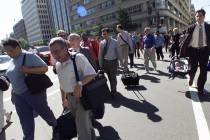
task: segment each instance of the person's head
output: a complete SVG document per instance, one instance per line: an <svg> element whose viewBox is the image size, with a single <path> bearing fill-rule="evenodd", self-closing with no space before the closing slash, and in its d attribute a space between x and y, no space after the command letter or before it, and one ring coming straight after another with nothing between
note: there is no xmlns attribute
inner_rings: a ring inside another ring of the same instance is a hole
<svg viewBox="0 0 210 140"><path fill-rule="evenodd" d="M18 57L21 52L21 47L19 43L16 39L8 38L10 39L5 40L3 43L3 48L6 53L12 58L14 58Z"/></svg>
<svg viewBox="0 0 210 140"><path fill-rule="evenodd" d="M88 39L88 35L87 34L83 32L82 34L81 32L81 38L83 41L87 41Z"/></svg>
<svg viewBox="0 0 210 140"><path fill-rule="evenodd" d="M183 35L186 34L186 30L183 30L182 33Z"/></svg>
<svg viewBox="0 0 210 140"><path fill-rule="evenodd" d="M199 9L201 10L197 10L195 14L196 21L200 24L202 24L204 22L205 16L206 13L204 9Z"/></svg>
<svg viewBox="0 0 210 140"><path fill-rule="evenodd" d="M144 31L145 35L146 35L150 33L150 28L149 27L145 27Z"/></svg>
<svg viewBox="0 0 210 140"><path fill-rule="evenodd" d="M173 28L173 33L176 34L178 33L178 28L174 27L176 28Z"/></svg>
<svg viewBox="0 0 210 140"><path fill-rule="evenodd" d="M159 35L160 34L159 31L156 31L156 35Z"/></svg>
<svg viewBox="0 0 210 140"><path fill-rule="evenodd" d="M122 32L124 29L122 25L120 24L119 23L116 27L116 29L118 32Z"/></svg>
<svg viewBox="0 0 210 140"><path fill-rule="evenodd" d="M107 40L109 37L109 32L110 32L109 28L104 28L101 30L102 36L103 38Z"/></svg>
<svg viewBox="0 0 210 140"><path fill-rule="evenodd" d="M80 43L81 39L80 35L75 33L71 33L68 37L68 41L70 42L70 46L73 48L79 48L80 47Z"/></svg>
<svg viewBox="0 0 210 140"><path fill-rule="evenodd" d="M57 33L57 37L62 37L63 39L67 39L67 33L63 30L58 30Z"/></svg>
<svg viewBox="0 0 210 140"><path fill-rule="evenodd" d="M68 56L68 44L66 40L61 37L54 37L56 38L52 38L50 41L49 45L48 45L50 48L51 53L56 60L57 61L61 62L65 62L67 60Z"/></svg>

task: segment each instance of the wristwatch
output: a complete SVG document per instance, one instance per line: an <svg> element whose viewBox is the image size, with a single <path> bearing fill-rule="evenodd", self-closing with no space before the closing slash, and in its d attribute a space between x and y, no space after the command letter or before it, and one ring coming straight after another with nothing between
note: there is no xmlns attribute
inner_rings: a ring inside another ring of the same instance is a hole
<svg viewBox="0 0 210 140"><path fill-rule="evenodd" d="M78 85L82 86L82 82L80 81L78 81Z"/></svg>

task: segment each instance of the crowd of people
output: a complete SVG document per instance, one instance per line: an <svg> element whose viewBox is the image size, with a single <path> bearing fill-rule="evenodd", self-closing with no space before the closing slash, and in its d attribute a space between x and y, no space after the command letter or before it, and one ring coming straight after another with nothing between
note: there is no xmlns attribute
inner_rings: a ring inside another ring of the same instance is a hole
<svg viewBox="0 0 210 140"><path fill-rule="evenodd" d="M114 100L117 93L117 75L118 69L122 69L123 73L129 72L128 59L129 57L130 67L131 68L135 67L134 57L138 58L143 57L145 69L145 74L149 74L149 61L151 61L154 70L157 71L157 65L156 61L164 60L163 47L167 53L169 50L171 59L175 56L180 57L189 57L189 76L190 74L189 86L192 86L199 62L200 72L197 84L199 94L204 95L204 87L207 77L207 72L206 67L209 59L210 41L210 34L206 31L210 29L210 25L204 22L205 12L202 8L201 10L196 11L196 23L191 26L182 33L179 33L179 28L170 29L167 34L163 34L158 31L152 33L150 27L145 27L144 34L141 34L136 32L130 33L124 29L122 25L118 24L116 27L117 32L116 39L111 36L109 28L102 28L101 33L103 39L99 40L94 37L89 37L85 32L80 35L75 33L68 34L62 30L57 31L57 37L51 39L49 46L52 55L54 59L54 69L57 74L59 81L62 100L62 104L64 108L69 107L75 117L76 127L77 125L78 140L95 140L96 138L92 123L91 110L85 110L81 104L79 99L82 95L82 87L89 82L95 77L98 70L102 70L106 73L110 83L111 96ZM46 90L42 91L44 93L33 95L31 95L24 81L25 74L29 73L38 74L43 74L47 72L48 68L46 64L36 55L23 50L17 40L13 39L8 39L3 43L3 47L6 52L12 59L11 64L8 69L6 74L12 86L12 95L14 99L14 103L22 128L24 136L23 137L24 140L34 140L34 111L39 115L52 127L53 133L53 139L57 139L59 134L57 133L56 128L57 123L54 115L47 103ZM71 55L76 52L79 53L75 59L77 65L79 77L79 81L76 81ZM25 65L23 65L23 58L25 54L27 57Z"/></svg>

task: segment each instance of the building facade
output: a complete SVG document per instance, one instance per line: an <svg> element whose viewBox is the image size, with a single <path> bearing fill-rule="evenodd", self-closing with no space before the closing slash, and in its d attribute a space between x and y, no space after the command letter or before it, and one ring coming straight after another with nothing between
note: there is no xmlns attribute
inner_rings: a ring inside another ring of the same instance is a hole
<svg viewBox="0 0 210 140"><path fill-rule="evenodd" d="M65 0L49 0L51 5L51 9L50 7L52 14L52 18L54 23L54 27L56 31L59 30L64 30L69 33L70 33L70 26L69 9L67 7L67 1Z"/></svg>
<svg viewBox="0 0 210 140"><path fill-rule="evenodd" d="M99 25L107 26L113 28L118 22L118 13L119 9L123 9L128 13L131 18L132 22L136 24L138 32L143 32L145 26L151 27L152 31L160 30L162 32L167 32L171 28L177 27L180 31L184 29L190 22L191 17L190 10L191 4L191 0L68 0L70 4L69 9L70 12L71 28L74 32L82 29L87 30L91 30L94 26ZM77 14L77 9L79 5L85 6L87 12L87 16L81 17Z"/></svg>
<svg viewBox="0 0 210 140"><path fill-rule="evenodd" d="M27 37L26 28L25 27L24 20L22 19L16 23L13 27L13 31L16 39L18 39L22 38L26 40L28 40Z"/></svg>
<svg viewBox="0 0 210 140"><path fill-rule="evenodd" d="M23 17L25 24L27 35L28 40L30 44L46 44L52 37L52 30L53 28L51 22L50 24L51 20L49 14L48 0L22 0L21 3L21 8Z"/></svg>

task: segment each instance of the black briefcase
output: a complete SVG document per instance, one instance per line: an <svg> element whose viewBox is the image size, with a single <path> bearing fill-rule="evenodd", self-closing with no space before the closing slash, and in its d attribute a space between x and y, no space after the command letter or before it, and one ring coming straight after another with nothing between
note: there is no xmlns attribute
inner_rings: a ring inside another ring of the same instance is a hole
<svg viewBox="0 0 210 140"><path fill-rule="evenodd" d="M57 129L59 133L60 139L61 140L70 140L75 137L77 136L76 126L75 121L75 119L71 112L68 109L67 111L63 111L62 115L57 119Z"/></svg>
<svg viewBox="0 0 210 140"><path fill-rule="evenodd" d="M128 72L130 73L126 73L122 74L122 75L121 79L124 85L127 86L134 86L139 85L139 78L140 80L138 73L132 72Z"/></svg>

